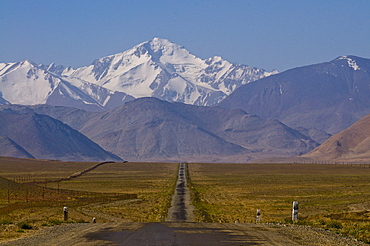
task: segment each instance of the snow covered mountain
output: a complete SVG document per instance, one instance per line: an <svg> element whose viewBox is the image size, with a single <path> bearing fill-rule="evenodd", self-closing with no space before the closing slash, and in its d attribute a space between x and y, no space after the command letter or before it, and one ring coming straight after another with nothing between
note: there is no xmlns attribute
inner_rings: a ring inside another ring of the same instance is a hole
<svg viewBox="0 0 370 246"><path fill-rule="evenodd" d="M118 105L122 105L127 101L135 99L124 93L111 91L97 85L76 79L70 79L61 77L45 69L45 66L39 66L28 60L15 63L0 63L0 104L18 104L25 105L48 104L58 106L63 106L74 107L92 111L100 111L106 108L116 107Z"/></svg>
<svg viewBox="0 0 370 246"><path fill-rule="evenodd" d="M263 70L244 65L234 64L216 56L205 60L199 58L189 52L184 48L165 39L155 38L153 40L142 43L127 51L95 60L90 66L74 69L70 67L58 66L53 63L49 65L38 65L29 60L13 63L0 63L0 104L18 104L25 105L46 104L73 107L91 111L111 109L122 105L126 102L141 97L154 97L172 102L182 102L188 104L207 106L216 104L240 86L250 82L270 75L277 72L269 73Z"/></svg>
<svg viewBox="0 0 370 246"><path fill-rule="evenodd" d="M244 65L234 64L227 61L217 56L209 58L205 60L199 58L192 54L183 47L173 43L165 39L156 38L140 44L127 51L95 60L90 66L75 69L56 66L48 67L48 71L52 72L69 79L77 79L81 81L86 81L114 91L123 92L136 98L145 97L155 97L164 100L190 104L207 106L216 104L240 86L250 82L270 75L277 72L268 73L264 70Z"/></svg>

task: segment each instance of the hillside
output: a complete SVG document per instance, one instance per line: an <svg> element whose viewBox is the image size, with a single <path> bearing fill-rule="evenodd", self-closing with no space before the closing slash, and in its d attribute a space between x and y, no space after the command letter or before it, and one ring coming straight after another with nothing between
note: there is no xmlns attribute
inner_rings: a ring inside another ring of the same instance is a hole
<svg viewBox="0 0 370 246"><path fill-rule="evenodd" d="M114 160L120 160L120 158L104 150L99 146L77 131L65 124L55 119L48 116L35 113L22 113L9 109L0 111L0 136L5 136L3 143L12 143L12 149L7 148L14 153L15 147L18 151L17 154L12 156L19 157L34 157L40 159L55 159L67 161L73 160L76 161L91 161ZM25 156L27 151L31 156ZM19 153L22 149L24 153ZM8 155L7 151L4 155Z"/></svg>
<svg viewBox="0 0 370 246"><path fill-rule="evenodd" d="M335 160L340 161L350 160L355 161L366 161L370 160L370 115L367 115L347 129L341 132L334 135L316 149L305 155L302 157L307 157L315 159Z"/></svg>
<svg viewBox="0 0 370 246"><path fill-rule="evenodd" d="M31 106L11 105L4 105L0 107L0 111L22 115L47 115L70 126L75 130L80 132L106 150L126 160L135 161L184 161L246 162L257 159L277 156L282 157L291 157L306 153L317 147L318 143L300 131L290 128L276 120L266 120L239 110L233 110L216 107L205 107L176 103L171 103L154 98L140 98L115 109L99 113L90 112L79 109L58 106L40 105ZM25 146L15 139L19 131L10 138L29 151ZM53 130L45 134L45 138L55 138ZM18 119L25 124L25 119ZM78 152L79 148L73 148Z"/></svg>
<svg viewBox="0 0 370 246"><path fill-rule="evenodd" d="M339 132L350 126L362 117L370 113L370 59L363 58L352 56L343 56L329 62L291 69L281 73L246 84L235 90L230 96L226 98L219 104L221 107L241 109L249 113L258 115L263 118L274 118L293 128L303 127L309 129L314 128L332 134Z"/></svg>
<svg viewBox="0 0 370 246"><path fill-rule="evenodd" d="M84 134L104 148L124 159L131 160L187 160L218 161L222 160L227 161L244 162L262 155L294 156L308 152L319 145L299 132L275 120L263 120L256 116L250 115L240 110L228 110L216 107L202 107L162 101L154 98L142 98L128 103L122 107L106 112L97 114L90 118L80 130Z"/></svg>
<svg viewBox="0 0 370 246"><path fill-rule="evenodd" d="M33 156L20 146L12 140L7 137L1 136L0 137L0 156L14 157L23 158L34 158Z"/></svg>

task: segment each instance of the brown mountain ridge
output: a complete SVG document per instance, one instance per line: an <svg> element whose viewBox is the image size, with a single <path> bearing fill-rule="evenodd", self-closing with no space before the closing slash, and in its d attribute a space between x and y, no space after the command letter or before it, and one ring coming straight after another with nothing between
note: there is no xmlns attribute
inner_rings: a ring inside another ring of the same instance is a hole
<svg viewBox="0 0 370 246"><path fill-rule="evenodd" d="M309 153L302 156L316 159L332 160L345 161L366 161L370 160L370 115L367 115L354 124L348 128L334 135L317 148Z"/></svg>

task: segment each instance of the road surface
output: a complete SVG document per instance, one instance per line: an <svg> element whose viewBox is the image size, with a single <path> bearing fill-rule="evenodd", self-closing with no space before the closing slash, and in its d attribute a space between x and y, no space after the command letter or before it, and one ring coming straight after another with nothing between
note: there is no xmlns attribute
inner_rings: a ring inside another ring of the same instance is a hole
<svg viewBox="0 0 370 246"><path fill-rule="evenodd" d="M195 217L193 213L193 207L191 204L190 192L187 186L186 177L186 163L180 163L179 167L178 178L176 185L175 191L173 196L171 206L168 212L168 215L166 221L173 222L195 222Z"/></svg>

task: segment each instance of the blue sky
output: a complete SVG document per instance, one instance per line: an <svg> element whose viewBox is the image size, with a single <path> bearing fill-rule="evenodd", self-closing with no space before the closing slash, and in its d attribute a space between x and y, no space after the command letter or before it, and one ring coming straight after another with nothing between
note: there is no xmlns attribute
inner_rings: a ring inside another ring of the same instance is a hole
<svg viewBox="0 0 370 246"><path fill-rule="evenodd" d="M323 1L309 0L200 0L196 1L162 0L137 0L133 1L101 0L0 0L0 62L13 62L29 59L37 63L48 64L53 62L67 66L78 67L88 65L95 59L127 50L140 43L156 37L165 38L184 47L194 54L202 58L206 58L217 55L232 62L236 62L270 70L275 69L281 71L295 67L328 61L342 55L356 55L370 59L370 0L327 0Z"/></svg>

